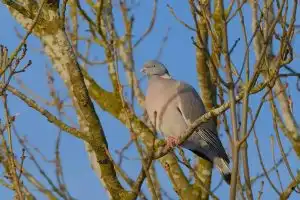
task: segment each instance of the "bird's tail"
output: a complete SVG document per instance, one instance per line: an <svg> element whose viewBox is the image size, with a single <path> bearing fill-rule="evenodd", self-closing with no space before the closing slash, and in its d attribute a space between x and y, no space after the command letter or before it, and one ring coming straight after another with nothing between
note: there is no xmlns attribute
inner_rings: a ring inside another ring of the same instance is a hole
<svg viewBox="0 0 300 200"><path fill-rule="evenodd" d="M214 162L215 165L222 175L227 184L231 185L230 184L231 176L231 171L229 167L229 163L224 160L224 159L219 157L215 157L213 162Z"/></svg>

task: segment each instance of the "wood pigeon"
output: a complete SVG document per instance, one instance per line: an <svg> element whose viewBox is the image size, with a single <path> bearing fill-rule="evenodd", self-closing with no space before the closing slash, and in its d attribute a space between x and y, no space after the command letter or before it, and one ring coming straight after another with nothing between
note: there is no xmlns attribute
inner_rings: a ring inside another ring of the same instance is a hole
<svg viewBox="0 0 300 200"><path fill-rule="evenodd" d="M194 88L190 85L184 82L175 80L170 76L168 71L163 64L154 60L152 60L145 63L141 72L148 76L148 86L145 99L146 110L152 124L156 126L156 130L160 132L167 140L167 145L173 147L178 144L180 138L191 124L202 115L206 113L206 110L200 97ZM209 120L208 122L202 123L186 141L181 146L191 151L197 155L213 163L218 169L223 176L226 182L230 185L231 174L229 166L229 159L221 142L218 136L216 126L213 120Z"/></svg>

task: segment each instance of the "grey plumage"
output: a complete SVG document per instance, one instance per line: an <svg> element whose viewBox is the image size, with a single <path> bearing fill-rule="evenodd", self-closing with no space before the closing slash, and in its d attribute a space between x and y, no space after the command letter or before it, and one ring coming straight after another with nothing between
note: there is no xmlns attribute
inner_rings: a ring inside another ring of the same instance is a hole
<svg viewBox="0 0 300 200"><path fill-rule="evenodd" d="M164 65L157 61L148 61L144 66L142 70L148 77L148 87L146 95L146 111L153 125L156 125L156 129L163 134L165 138L174 137L178 138L184 134L186 129L197 119L206 112L201 98L192 86L184 82L172 79L168 71ZM183 147L192 151L197 155L206 159L214 163L223 176L227 183L229 183L230 179L229 159L221 142L217 134L216 126L212 120L201 124L187 140L182 145Z"/></svg>

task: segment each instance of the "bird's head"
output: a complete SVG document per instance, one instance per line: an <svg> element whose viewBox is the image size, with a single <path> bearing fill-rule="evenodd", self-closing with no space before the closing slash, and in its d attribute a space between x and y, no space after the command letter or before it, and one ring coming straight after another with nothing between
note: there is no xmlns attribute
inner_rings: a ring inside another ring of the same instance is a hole
<svg viewBox="0 0 300 200"><path fill-rule="evenodd" d="M171 77L168 71L164 65L158 61L154 60L149 60L151 61L146 62L141 70L141 72L148 76L148 77L151 76L155 75L159 76L163 78L167 78L170 79Z"/></svg>

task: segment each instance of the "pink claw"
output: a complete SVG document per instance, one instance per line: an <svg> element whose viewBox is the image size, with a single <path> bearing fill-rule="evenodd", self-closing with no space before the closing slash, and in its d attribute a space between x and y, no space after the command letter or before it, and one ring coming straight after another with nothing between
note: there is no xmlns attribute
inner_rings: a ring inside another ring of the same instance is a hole
<svg viewBox="0 0 300 200"><path fill-rule="evenodd" d="M180 141L178 137L168 136L166 139L166 148L171 148L169 147L174 148L176 145L177 147Z"/></svg>

